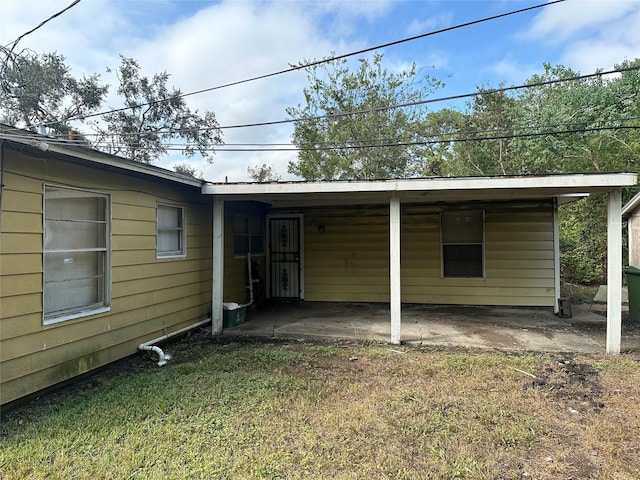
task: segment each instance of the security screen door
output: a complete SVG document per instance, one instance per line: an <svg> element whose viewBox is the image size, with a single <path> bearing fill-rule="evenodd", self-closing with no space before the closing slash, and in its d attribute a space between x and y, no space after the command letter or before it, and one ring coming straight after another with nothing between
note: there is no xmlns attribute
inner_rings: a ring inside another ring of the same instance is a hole
<svg viewBox="0 0 640 480"><path fill-rule="evenodd" d="M300 299L300 218L269 218L270 250L270 298Z"/></svg>

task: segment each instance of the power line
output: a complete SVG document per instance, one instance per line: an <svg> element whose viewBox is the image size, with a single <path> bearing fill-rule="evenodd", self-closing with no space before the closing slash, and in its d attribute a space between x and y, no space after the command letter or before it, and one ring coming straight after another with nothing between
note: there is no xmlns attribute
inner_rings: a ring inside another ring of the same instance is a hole
<svg viewBox="0 0 640 480"><path fill-rule="evenodd" d="M12 42L10 42L4 46L8 48L9 45L12 45L11 50L12 51L20 40L26 36L34 32L43 26L50 21L61 15L79 3L82 0L74 0L72 3L62 10L52 15L30 30L24 33L17 38Z"/></svg>
<svg viewBox="0 0 640 480"><path fill-rule="evenodd" d="M467 27L486 22L530 11L551 5L568 1L566 0L553 0L548 2L508 12L463 23L448 27L390 42L344 54L310 62L286 69L241 80L186 93L151 102L142 103L131 106L123 107L102 112L70 118L66 121L81 120L96 117L128 110L145 106L158 104L174 98L183 98L212 91L268 78L286 73L292 72L357 55L392 46ZM76 0L76 3L81 0Z"/></svg>
<svg viewBox="0 0 640 480"><path fill-rule="evenodd" d="M337 118L379 112L428 104L474 97L524 89L546 86L581 80L619 73L640 70L640 65L604 71L599 71L593 73L558 79L549 80L513 86L484 90L429 99L368 109L334 113L308 117L242 124L181 130L190 132L199 131L232 129L278 125L283 124L302 122L308 122L332 118ZM164 134L175 133L170 130L160 130L155 133L164 133ZM89 137L103 135L98 133L86 133L85 136Z"/></svg>
<svg viewBox="0 0 640 480"><path fill-rule="evenodd" d="M419 146L424 146L448 143L514 139L547 136L617 130L633 130L640 129L640 125L622 125L623 122L640 119L639 116L609 120L621 124L578 128L569 128L562 130L549 130L550 128L591 123L587 121L568 122L539 126L513 126L484 130L455 132L424 136L428 139L408 141L399 141L392 139L379 139L357 140L350 144L337 144L323 143L308 147L295 147L291 144L265 144L269 145L290 145L290 148L206 148L205 151L226 152L290 152L313 151L356 150L379 148L385 148ZM0 134L5 139L30 140L35 145L41 142L58 145L70 146L87 147L86 145L72 143L35 134L21 134L17 128L18 134L4 133ZM164 144L164 148L169 151L182 151L184 147L194 145L172 144ZM519 133L497 134L499 132L511 132L526 129L535 130L544 129L548 130ZM485 136L476 136L480 134Z"/></svg>
<svg viewBox="0 0 640 480"><path fill-rule="evenodd" d="M435 140L436 143L445 143L453 141L451 137L458 135L467 136L489 134L495 134L499 132L510 132L528 130L537 130L582 125L589 124L594 122L590 120L580 120L582 121L561 122L552 124L540 125L513 125L496 128L491 128L483 130L465 131L432 134L424 133L419 133L415 135L430 139L441 138L441 140ZM357 146L360 144L364 147L374 147L380 145L389 146L389 142L393 142L399 145L404 145L412 143L419 145L422 141L413 141L407 140L407 135L399 138L392 138L388 137L382 138L356 139L345 142L320 142L314 143L314 148L321 148L325 147L334 148L343 148L348 145ZM223 147L215 148L216 151L237 151L226 147L294 147L294 143L226 143ZM611 119L606 123L622 123L628 121L640 119L640 116L632 116L623 118ZM196 147L193 143L168 143L164 146L175 147ZM259 152L264 149L253 148L247 148L240 151L252 151ZM128 144L134 147L143 147L143 144ZM109 145L107 142L99 146L105 147ZM609 125L613 129L620 125Z"/></svg>
<svg viewBox="0 0 640 480"><path fill-rule="evenodd" d="M640 125L620 125L616 126L593 127L578 129L573 129L554 131L535 132L518 134L486 136L482 137L447 138L436 140L426 140L410 142L403 142L383 144L361 145L350 145L302 148L288 148L256 149L228 149L224 148L216 149L212 148L207 150L218 152L289 152L312 151L353 150L359 150L377 148L385 148L430 145L445 143L468 142L476 142L492 140L504 140L520 138L527 138L545 136L551 136L567 134L594 132L612 130L635 130L640 129ZM181 151L181 148L173 148L171 147L166 150L173 151Z"/></svg>
<svg viewBox="0 0 640 480"><path fill-rule="evenodd" d="M479 91L406 103L348 112L340 112L312 117L293 119L289 119L257 123L220 126L216 129L230 129L263 126L269 126L281 124L320 120L328 118L333 118L378 112L399 108L402 108L446 101L456 100L483 95L487 95L504 92L550 85L602 76L617 73L640 70L640 65L632 67L623 68L560 79L557 79L514 86Z"/></svg>

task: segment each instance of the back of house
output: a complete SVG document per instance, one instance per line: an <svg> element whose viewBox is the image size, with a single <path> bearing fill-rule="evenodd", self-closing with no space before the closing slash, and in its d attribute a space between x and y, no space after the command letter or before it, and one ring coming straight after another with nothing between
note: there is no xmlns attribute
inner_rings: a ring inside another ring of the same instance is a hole
<svg viewBox="0 0 640 480"><path fill-rule="evenodd" d="M200 181L150 166L128 161L76 145L7 134L2 139L0 163L2 189L0 218L0 404L5 404L132 354L140 343L211 317L211 202L200 194Z"/></svg>

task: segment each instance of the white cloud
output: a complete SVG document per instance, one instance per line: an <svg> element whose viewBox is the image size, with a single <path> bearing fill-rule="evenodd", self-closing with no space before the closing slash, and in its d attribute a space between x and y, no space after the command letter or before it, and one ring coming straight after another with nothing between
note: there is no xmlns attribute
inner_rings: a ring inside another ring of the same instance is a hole
<svg viewBox="0 0 640 480"><path fill-rule="evenodd" d="M185 12L176 20L159 14L169 15L181 2L148 3L109 1L83 2L24 39L21 44L39 52L57 50L66 56L74 74L103 73L103 79L112 85L107 105L116 108L120 105L115 94L117 80L114 75L104 74L106 65L115 69L119 64L118 52L138 60L143 75L166 71L171 74L170 83L186 93L287 69L289 65L311 58L321 57L338 48L343 51L349 47L329 41L316 18L303 10L304 4L289 2L246 2L224 1L193 12ZM300 102L306 78L302 72L296 72L187 97L187 102L192 109L213 110L221 126L286 119L285 107ZM207 179L236 181L248 179L247 166L267 163L286 178L287 161L295 159L295 152L221 152L215 155L212 166L195 157L186 160L203 171ZM24 9L24 3L11 1L2 4L3 40L17 36L69 4L66 0L46 2L31 0L29 9ZM226 143L286 143L290 141L291 124L281 126L232 129L223 132ZM367 14L383 11L387 2L377 2L372 8L336 3L323 7L327 13L348 10L350 15ZM166 167L184 161L179 155L173 154L157 164Z"/></svg>
<svg viewBox="0 0 640 480"><path fill-rule="evenodd" d="M523 34L522 38L538 41L560 49L560 62L583 73L589 73L598 68L608 69L626 59L632 59L640 56L640 2L616 0L582 0L568 2L549 6L536 16L527 31Z"/></svg>
<svg viewBox="0 0 640 480"><path fill-rule="evenodd" d="M640 5L636 0L580 0L551 5L543 9L534 19L527 33L531 37L541 39L547 42L559 42L577 34L582 34L587 30L593 28L599 31L603 28L607 28L608 22L622 19L631 12L637 12Z"/></svg>
<svg viewBox="0 0 640 480"><path fill-rule="evenodd" d="M527 80L523 76L528 77L538 70L542 70L542 65L534 66L525 64L517 60L509 59L503 59L489 66L485 71L490 73L499 79L507 85L520 84ZM492 87L496 87L498 85L491 85Z"/></svg>
<svg viewBox="0 0 640 480"><path fill-rule="evenodd" d="M430 32L431 31L450 26L454 15L450 12L441 12L430 17L423 19L414 18L409 24L406 29L407 34L411 36Z"/></svg>

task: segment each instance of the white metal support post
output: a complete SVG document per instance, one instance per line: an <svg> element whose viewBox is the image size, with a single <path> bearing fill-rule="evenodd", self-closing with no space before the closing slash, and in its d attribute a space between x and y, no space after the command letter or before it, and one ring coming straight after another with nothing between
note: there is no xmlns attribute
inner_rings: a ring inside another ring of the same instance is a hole
<svg viewBox="0 0 640 480"><path fill-rule="evenodd" d="M621 336L622 270L622 229L621 206L621 189L617 188L609 194L608 209L608 218L607 287L607 318L606 341L606 354L620 354Z"/></svg>
<svg viewBox="0 0 640 480"><path fill-rule="evenodd" d="M390 225L390 249L389 253L390 263L390 304L391 326L391 344L401 344L401 241L401 228L400 199L394 194L390 200L390 215L389 219Z"/></svg>
<svg viewBox="0 0 640 480"><path fill-rule="evenodd" d="M214 194L213 203L213 249L212 254L213 258L212 273L213 278L212 285L212 334L217 335L222 334L223 322L223 302L224 288L223 284L224 272L224 201Z"/></svg>
<svg viewBox="0 0 640 480"><path fill-rule="evenodd" d="M559 236L558 202L557 198L553 198L553 230L554 236L553 240L554 246L554 286L555 292L554 313L559 314L559 298L561 297L560 288L560 259Z"/></svg>

